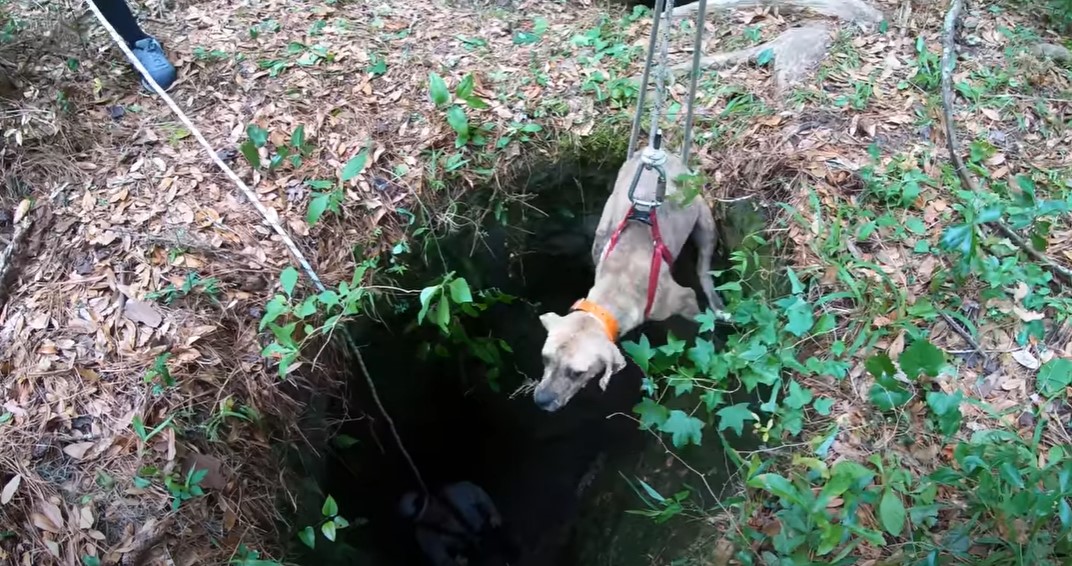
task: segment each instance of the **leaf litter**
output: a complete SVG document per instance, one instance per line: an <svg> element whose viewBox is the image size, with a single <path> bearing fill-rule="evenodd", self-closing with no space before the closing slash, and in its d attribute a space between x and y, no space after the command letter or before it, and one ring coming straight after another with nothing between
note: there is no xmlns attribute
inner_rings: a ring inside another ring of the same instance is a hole
<svg viewBox="0 0 1072 566"><path fill-rule="evenodd" d="M35 220L24 259L0 320L3 384L0 465L4 529L33 534L0 546L0 561L75 563L84 552L113 563L152 549L166 532L177 563L222 562L240 543L276 554L279 537L263 519L274 517L278 483L269 438L298 438L293 419L301 403L283 394L261 357L255 324L289 255L253 210L211 165L163 105L139 92L130 73L113 71L113 50L90 22L91 44L103 54L86 52L73 70L52 50L26 73L32 79L3 123L14 146L0 148L0 160L23 177L39 198L32 209L2 194L3 209ZM354 243L372 252L390 248L404 226L398 208L415 206L432 181L428 154L453 148L462 118L438 111L468 74L473 77L472 95L488 108L467 112L500 128L513 121L537 120L549 135L588 135L603 125L607 102L583 86L592 75L631 77L640 71L636 55L619 69L575 45L575 37L606 24L604 8L532 0L501 9L407 1L330 5L273 1L240 7L221 0L182 4L148 23L181 71L172 95L298 239L327 284L350 279ZM709 72L699 96L697 154L713 183L709 199L786 203L802 217L788 226L786 258L799 274L820 269L823 285L838 288L837 275L817 251L844 202L866 205L861 174L873 146L881 149L880 168L897 170L892 154L911 155L931 179L940 179L946 161L927 92L919 45L936 52L942 7L877 1L890 28L860 30L830 19L831 48L813 78L777 94L770 67L742 62ZM1054 331L1064 342L1017 344L1018 322L1054 323L1053 314L1025 308L1020 287L986 306L1008 316L978 322L979 347L1000 359L1000 369L987 376L967 365L939 381L942 391L978 397L977 380L994 380L983 399L997 410L1032 406L1072 385L1072 338ZM1001 95L975 113L962 103L956 118L967 139L986 138L995 148L985 162L995 180L1035 169L1068 167L1062 150L1072 135L1053 129L1048 117L1067 114L1068 77L1051 61L1020 55L1025 81L1040 90L1037 100ZM856 277L904 290L910 302L926 297L931 276L950 267L949 257L912 250L937 245L956 198L945 186L923 183L907 196L921 224L899 239L888 228L850 244ZM855 391L810 378L802 384L829 397L840 429L825 457L861 461L877 451L896 451L920 470L933 469L945 444L926 435L911 449L893 443L890 425L875 425L864 382ZM282 427L272 433L242 422L227 426L224 442L189 445L167 426L144 447L132 423L155 429L177 413L210 414L221 397L249 407ZM1005 60L1023 16L1008 12L973 13L956 79L969 85ZM207 469L210 506L180 506L176 520L156 520L168 495L134 481L147 463L167 470ZM300 125L317 150L298 167L265 174L241 162L250 124L268 133L254 159L266 160ZM733 21L710 23L708 51L737 49L742 23L762 28L755 40L772 39L798 21L769 9L756 9ZM310 227L307 179L337 179L347 187L340 212ZM950 353L970 347L945 323L908 318L931 330L930 341ZM1072 229L1063 221L1052 226L1048 251L1060 261L1072 262ZM46 8L21 5L13 9L32 30L54 25ZM617 29L623 44L642 46L651 25L645 17ZM903 509L885 496L866 521L902 524ZM964 434L994 425L992 415L964 403ZM700 430L682 414L673 430L676 445L699 441ZM889 328L911 316L894 309L873 315L874 328ZM903 332L874 344L893 358L907 350ZM161 368L183 388L153 396L147 382L163 380ZM224 524L224 548L205 545L207 524ZM863 544L857 552L867 561L890 551ZM755 417L736 407L734 427ZM482 182L463 171L459 187ZM243 478L244 497L226 478ZM685 91L676 83L670 96L679 102ZM549 112L542 102L552 102L568 112ZM76 113L55 103L57 91ZM196 282L219 281L211 293Z"/></svg>

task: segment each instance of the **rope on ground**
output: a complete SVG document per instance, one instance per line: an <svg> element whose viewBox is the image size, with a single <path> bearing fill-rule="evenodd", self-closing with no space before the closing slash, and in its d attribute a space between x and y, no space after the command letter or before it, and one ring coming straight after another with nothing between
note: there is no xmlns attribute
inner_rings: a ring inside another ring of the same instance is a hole
<svg viewBox="0 0 1072 566"><path fill-rule="evenodd" d="M269 211L260 201L256 193L221 159L216 151L190 119L154 79L133 53L127 44L99 10L92 0L85 0L86 4L116 44L153 90L168 106L195 138L208 154L211 159L235 184L261 215L266 223L277 233L294 258L318 291L325 291L326 287L294 241L280 223L278 217L274 210ZM427 495L429 492L424 479L409 452L404 445L393 420L380 399L376 386L366 366L359 348L348 329L342 328L349 349L355 357L369 387L374 401L389 427L399 449L411 470L422 492Z"/></svg>
<svg viewBox="0 0 1072 566"><path fill-rule="evenodd" d="M947 145L952 164L964 188L976 193L980 190L978 185L970 175L959 152L953 115L954 110L954 97L952 76L956 63L956 46L957 30L963 6L963 0L950 0L949 7L943 24L943 47L941 67L941 90L943 115ZM993 228L1032 258L1051 271L1055 278L1063 280L1065 284L1072 285L1072 271L1056 262L1036 249L1031 244L1001 221L985 222L985 226Z"/></svg>

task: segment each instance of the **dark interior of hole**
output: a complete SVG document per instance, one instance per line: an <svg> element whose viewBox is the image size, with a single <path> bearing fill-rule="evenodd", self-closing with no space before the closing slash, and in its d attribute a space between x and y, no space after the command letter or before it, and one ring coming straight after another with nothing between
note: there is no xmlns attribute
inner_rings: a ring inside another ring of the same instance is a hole
<svg viewBox="0 0 1072 566"><path fill-rule="evenodd" d="M413 328L414 310L384 317L383 322L363 321L356 330L363 340L368 368L407 448L431 487L466 479L486 488L502 513L507 527L524 548L520 565L569 565L577 563L577 540L570 540L581 508L581 488L598 468L616 475L621 463L633 460L651 438L626 417L606 418L617 412L629 414L641 397L641 371L631 362L602 393L593 381L564 408L551 414L537 408L528 394L508 396L528 376L538 379L541 373L540 348L546 334L537 316L546 311L565 313L574 300L584 296L592 282L594 268L590 256L592 234L620 163L565 162L537 168L524 188L536 195L530 204L547 215L532 213L514 225L486 225L484 238L474 247L472 234L462 234L440 241L449 269L457 270L475 288L494 286L527 301L493 307L469 329L471 334L485 333L505 340L513 349L496 392L489 389L482 364L439 359L420 360L415 353L422 342L437 340L434 328ZM343 517L368 519L367 524L347 530L344 544L316 551L303 564L423 565L410 527L395 516L398 498L416 484L360 374L355 371L350 381L351 415L358 418L340 431L360 441L354 447L329 455L322 487L338 501ZM690 244L675 265L675 278L699 290L694 268L695 250ZM643 328L656 341L669 329L683 337L696 330L690 321L676 320ZM441 264L414 271L412 288L428 284L442 269Z"/></svg>

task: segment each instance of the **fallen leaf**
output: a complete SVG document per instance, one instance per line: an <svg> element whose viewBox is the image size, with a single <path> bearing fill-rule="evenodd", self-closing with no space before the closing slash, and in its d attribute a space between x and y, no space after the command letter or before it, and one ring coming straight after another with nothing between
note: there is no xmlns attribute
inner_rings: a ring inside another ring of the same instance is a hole
<svg viewBox="0 0 1072 566"><path fill-rule="evenodd" d="M1013 311L1022 321L1027 322L1041 320L1046 317L1042 312L1032 311L1014 305L1012 308Z"/></svg>
<svg viewBox="0 0 1072 566"><path fill-rule="evenodd" d="M163 319L163 317L153 304L143 301L135 299L127 299L123 314L130 320L136 323L140 323L153 328L159 327Z"/></svg>
<svg viewBox="0 0 1072 566"><path fill-rule="evenodd" d="M222 462L213 456L196 453L190 453L186 459L183 474L187 474L192 470L205 470L207 473L202 480L200 485L206 488L217 490L223 490L226 486L226 479L222 472Z"/></svg>
<svg viewBox="0 0 1072 566"><path fill-rule="evenodd" d="M18 224L24 218L29 211L31 206L30 200L24 198L19 204L16 209L13 216L13 223Z"/></svg>
<svg viewBox="0 0 1072 566"><path fill-rule="evenodd" d="M72 458L77 460L81 460L84 458L87 451L94 446L94 442L80 442L67 445L63 448L63 452Z"/></svg>
<svg viewBox="0 0 1072 566"><path fill-rule="evenodd" d="M33 524L40 529L49 532L56 534L60 534L63 523L62 513L56 505L50 502L43 502L41 505L41 511L34 511L31 516Z"/></svg>
<svg viewBox="0 0 1072 566"><path fill-rule="evenodd" d="M16 474L4 487L2 491L0 491L0 505L5 505L11 501L20 486L22 477L20 474Z"/></svg>

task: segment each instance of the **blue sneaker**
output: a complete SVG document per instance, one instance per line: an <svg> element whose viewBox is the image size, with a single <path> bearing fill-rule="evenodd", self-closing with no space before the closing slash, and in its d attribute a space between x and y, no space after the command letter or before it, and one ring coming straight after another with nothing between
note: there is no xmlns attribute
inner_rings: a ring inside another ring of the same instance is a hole
<svg viewBox="0 0 1072 566"><path fill-rule="evenodd" d="M132 51L139 61L146 69L152 78L166 91L175 81L177 77L177 72L174 66L167 58L159 42L148 36L134 43ZM152 92L152 87L143 77L141 83L145 89Z"/></svg>

